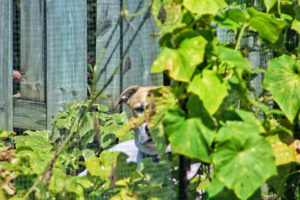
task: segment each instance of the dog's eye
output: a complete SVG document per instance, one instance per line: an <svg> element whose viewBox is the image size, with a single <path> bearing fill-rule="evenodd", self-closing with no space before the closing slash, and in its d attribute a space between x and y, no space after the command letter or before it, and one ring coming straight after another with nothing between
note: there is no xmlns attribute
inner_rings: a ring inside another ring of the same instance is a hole
<svg viewBox="0 0 300 200"><path fill-rule="evenodd" d="M139 113L140 113L144 112L144 108L142 107L138 107L134 108L135 111Z"/></svg>

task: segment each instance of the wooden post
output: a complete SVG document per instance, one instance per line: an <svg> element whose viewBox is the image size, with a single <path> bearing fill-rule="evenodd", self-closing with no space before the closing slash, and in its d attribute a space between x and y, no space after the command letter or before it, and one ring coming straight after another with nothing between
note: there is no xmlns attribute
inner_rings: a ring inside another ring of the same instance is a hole
<svg viewBox="0 0 300 200"><path fill-rule="evenodd" d="M159 31L157 26L153 18L152 13L145 23L141 30L140 29L137 37L124 60L123 69L123 89L124 89L132 85L139 85L143 86L152 85L163 85L163 78L162 73L158 74L151 74L150 71L151 67L159 52L158 41L158 37L152 37L153 33L155 33ZM128 45L133 35L137 30L137 28L143 19L143 18L146 13L136 16L129 24L128 22L132 19L130 18L124 20L124 30L128 26L130 26L128 33L124 36L124 49ZM140 0L138 4L135 0L128 0L127 3L126 8L130 13L134 13L143 10L146 6L146 1L141 1Z"/></svg>
<svg viewBox="0 0 300 200"><path fill-rule="evenodd" d="M115 26L118 21L120 13L120 0L97 0L97 20L96 43L96 59L99 59L100 55L105 47L105 46L111 35ZM106 53L103 58L98 70L98 75L103 68L105 64L109 61L109 63L106 69L102 74L101 72L101 77L97 84L97 89L100 90L105 84L113 72L113 71L120 61L120 45L116 45L120 37L120 30L119 26L115 31L111 41L106 50ZM108 106L111 106L113 101L118 97L120 89L120 80L119 73L117 73L113 81L104 92L109 98L109 100L102 99L100 103L105 104ZM116 50L113 52L114 48Z"/></svg>
<svg viewBox="0 0 300 200"><path fill-rule="evenodd" d="M2 0L0 3L0 87L1 85L0 94L0 127L9 130L13 130L13 106L12 97L13 93L12 84L12 71L13 67L12 56L12 12L13 14L12 7L12 0Z"/></svg>
<svg viewBox="0 0 300 200"><path fill-rule="evenodd" d="M45 102L45 89L44 91L45 83L45 70L44 47L44 40L45 36L44 25L44 0L22 0L21 3L21 72L22 76L21 83L21 95L22 99Z"/></svg>
<svg viewBox="0 0 300 200"><path fill-rule="evenodd" d="M87 79L86 75L87 67L87 21L86 0L46 0L47 43L47 129L51 128L51 123L59 111L64 111L66 105L73 100L80 99L82 100L86 98L87 90Z"/></svg>

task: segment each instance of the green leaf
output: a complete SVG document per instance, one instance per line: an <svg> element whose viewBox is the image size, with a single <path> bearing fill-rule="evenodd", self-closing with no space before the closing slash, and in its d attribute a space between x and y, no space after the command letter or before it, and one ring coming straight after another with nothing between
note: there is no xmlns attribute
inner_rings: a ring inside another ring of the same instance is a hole
<svg viewBox="0 0 300 200"><path fill-rule="evenodd" d="M196 37L190 38L183 41L180 45L178 49L173 49L165 47L159 55L156 60L153 64L151 70L152 73L158 73L168 69L169 73L169 76L175 80L185 82L189 82L198 64L202 63L204 56L205 51L206 41L201 35Z"/></svg>
<svg viewBox="0 0 300 200"><path fill-rule="evenodd" d="M254 124L252 119L248 122L246 117L248 113L244 111L243 115L245 121L228 121L226 125L221 128L218 133L215 141L216 141L215 151L213 155L213 162L217 172L216 177L230 189L234 190L235 194L242 199L246 199L250 197L267 179L276 174L276 168L274 155L271 146L264 138L259 135L262 127Z"/></svg>
<svg viewBox="0 0 300 200"><path fill-rule="evenodd" d="M223 101L224 98L228 95L226 85L222 83L216 72L209 70L203 70L203 73L195 76L190 84L189 83L188 92L189 92L193 93L199 97L202 101L204 106L208 112L212 115L216 112Z"/></svg>
<svg viewBox="0 0 300 200"><path fill-rule="evenodd" d="M98 111L102 112L106 112L110 109L106 106L101 104L97 104L94 106L96 106Z"/></svg>
<svg viewBox="0 0 300 200"><path fill-rule="evenodd" d="M168 138L171 144L173 152L185 155L191 158L196 158L202 161L206 162L210 162L210 144L214 136L214 131L208 128L204 123L201 118L186 118L183 111L179 109L174 109L166 113L163 123L165 132L168 134Z"/></svg>
<svg viewBox="0 0 300 200"><path fill-rule="evenodd" d="M193 13L195 13L201 15L209 14L214 15L221 9L227 7L227 5L225 1L223 0L184 0L183 3L184 6Z"/></svg>
<svg viewBox="0 0 300 200"><path fill-rule="evenodd" d="M83 149L82 152L82 154L85 160L90 159L88 158L94 157L94 150L90 149Z"/></svg>
<svg viewBox="0 0 300 200"><path fill-rule="evenodd" d="M271 15L261 12L257 11L253 8L248 8L247 10L251 17L249 21L250 25L250 28L256 31L263 37L267 40L273 43L275 43L278 39L283 29L287 24L284 20L276 18L271 17Z"/></svg>
<svg viewBox="0 0 300 200"><path fill-rule="evenodd" d="M52 148L52 146L46 138L42 136L36 135L31 135L27 136L15 136L14 138L16 145L16 147L17 151L22 149L23 148L27 149L31 149L38 152L42 151L47 152L45 151L50 151Z"/></svg>
<svg viewBox="0 0 300 200"><path fill-rule="evenodd" d="M83 137L85 134L94 129L93 120L93 118L92 113L87 113L84 121L81 128L80 127L80 131L79 133L80 137Z"/></svg>
<svg viewBox="0 0 300 200"><path fill-rule="evenodd" d="M216 49L216 53L219 58L221 61L226 63L232 67L238 67L246 70L249 71L251 70L251 65L247 58L243 57L243 56L240 51L235 51L234 49L228 48L222 46L218 46Z"/></svg>
<svg viewBox="0 0 300 200"><path fill-rule="evenodd" d="M292 29L293 29L299 33L300 33L300 21L296 20L294 20L292 24Z"/></svg>
<svg viewBox="0 0 300 200"><path fill-rule="evenodd" d="M232 190L230 190L224 185L225 184L221 182L216 178L214 178L206 189L205 189L207 193L210 200L236 200L238 199Z"/></svg>
<svg viewBox="0 0 300 200"><path fill-rule="evenodd" d="M85 162L87 168L89 172L92 176L97 176L101 178L108 180L106 181L111 181L111 176L114 176L114 180L119 180L126 177L131 173L129 172L136 169L136 164L134 163L127 163L126 160L128 156L127 155L120 152L110 152L107 150L103 150L100 155L100 158L94 157L90 158Z"/></svg>
<svg viewBox="0 0 300 200"><path fill-rule="evenodd" d="M27 130L23 132L29 135L34 135L41 136L48 140L48 136L50 135L50 131L49 130L45 130L37 131L36 131Z"/></svg>
<svg viewBox="0 0 300 200"><path fill-rule="evenodd" d="M267 9L267 12L269 12L272 7L276 4L277 0L264 0L264 3Z"/></svg>
<svg viewBox="0 0 300 200"><path fill-rule="evenodd" d="M263 85L264 88L270 91L274 99L290 121L292 123L300 108L300 68L294 59L286 55L282 56L274 59L269 62L268 68Z"/></svg>
<svg viewBox="0 0 300 200"><path fill-rule="evenodd" d="M218 23L223 27L232 29L236 34L238 30L238 28L240 28L242 24L247 22L247 20L242 10L237 8L232 8L234 9L229 9L224 12L225 13L221 13L218 15L216 15L215 20Z"/></svg>
<svg viewBox="0 0 300 200"><path fill-rule="evenodd" d="M85 163L89 173L93 176L101 176L102 171L99 158L95 157L90 157L92 158L87 159Z"/></svg>
<svg viewBox="0 0 300 200"><path fill-rule="evenodd" d="M1 131L0 129L0 141L5 140L10 137L14 135L15 135L15 133L11 131Z"/></svg>

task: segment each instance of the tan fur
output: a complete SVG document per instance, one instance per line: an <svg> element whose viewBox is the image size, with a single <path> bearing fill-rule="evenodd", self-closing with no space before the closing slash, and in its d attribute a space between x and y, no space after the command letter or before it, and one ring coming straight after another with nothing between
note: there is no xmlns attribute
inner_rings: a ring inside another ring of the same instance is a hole
<svg viewBox="0 0 300 200"><path fill-rule="evenodd" d="M141 107L145 109L147 109L146 108L148 104L146 100L147 100L147 96L149 96L151 91L152 90L157 88L157 86L131 86L123 91L122 93L113 104L113 109L115 109L120 103L124 103L128 105L129 106L132 113L134 113L135 116L139 116L142 114L136 112L135 109Z"/></svg>

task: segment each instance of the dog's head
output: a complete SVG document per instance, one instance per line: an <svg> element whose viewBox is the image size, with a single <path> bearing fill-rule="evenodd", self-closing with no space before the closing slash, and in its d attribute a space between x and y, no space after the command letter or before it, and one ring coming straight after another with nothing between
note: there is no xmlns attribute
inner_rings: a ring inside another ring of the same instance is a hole
<svg viewBox="0 0 300 200"><path fill-rule="evenodd" d="M155 86L144 86L146 87L138 86L131 86L124 90L121 94L116 100L113 105L113 109L115 109L120 103L124 103L128 105L130 108L131 112L134 117L139 117L143 115L144 114L144 110L148 107L147 98L150 95L151 91L152 90L158 88Z"/></svg>
<svg viewBox="0 0 300 200"><path fill-rule="evenodd" d="M134 117L139 117L143 115L145 110L148 106L147 97L151 94L151 90L158 88L155 86L144 86L146 87L138 86L131 86L123 91L120 96L116 99L113 105L113 109L115 109L119 104L124 103L128 105L130 107L131 113ZM149 130L145 122L140 127L135 130L135 141L136 145L139 149L141 151L144 153L151 155L156 155L157 153L154 144L150 135Z"/></svg>

